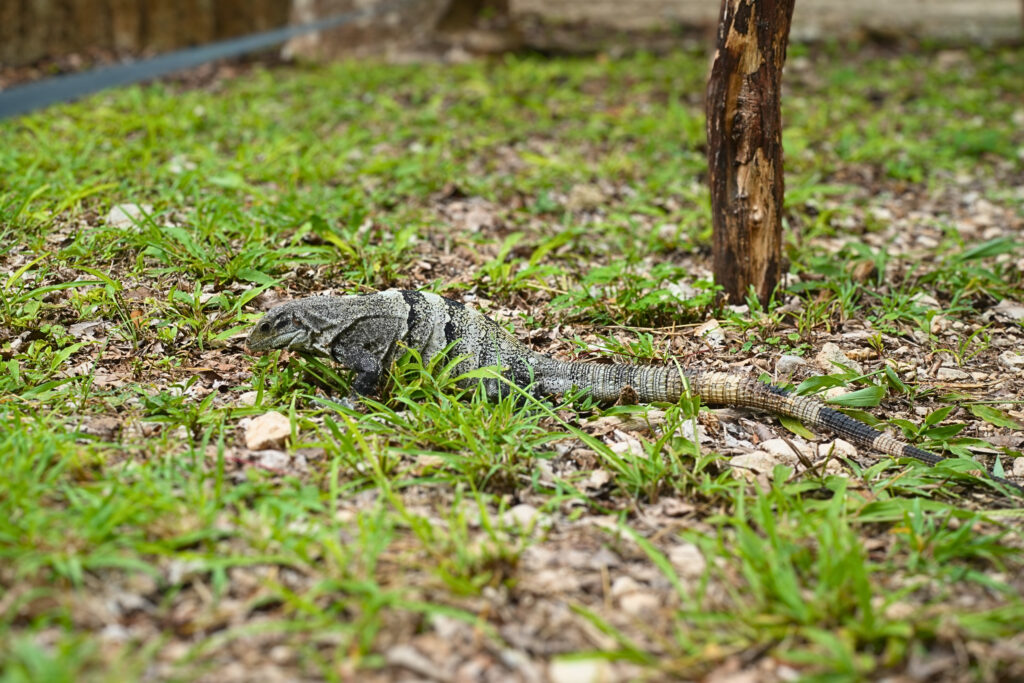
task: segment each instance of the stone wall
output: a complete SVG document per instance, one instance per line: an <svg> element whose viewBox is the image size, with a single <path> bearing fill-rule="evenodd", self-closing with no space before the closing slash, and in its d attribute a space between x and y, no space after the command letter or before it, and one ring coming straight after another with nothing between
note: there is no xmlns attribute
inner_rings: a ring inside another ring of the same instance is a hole
<svg viewBox="0 0 1024 683"><path fill-rule="evenodd" d="M925 37L975 38L993 40L1020 37L1022 33L1022 0L796 0L791 36L796 39L814 39L855 36L864 32ZM695 26L714 26L721 6L719 0L511 0L513 13L521 15L531 15L548 22L589 23L616 29L657 29L672 25Z"/></svg>
<svg viewBox="0 0 1024 683"><path fill-rule="evenodd" d="M16 66L75 53L97 52L135 55L161 52L329 16L336 13L386 4L394 8L375 17L290 42L285 52L306 57L327 58L343 54L386 51L391 45L406 45L429 38L450 0L408 0L402 4L391 0L0 0L0 65ZM792 34L795 39L856 36L866 31L883 34L993 39L1018 38L1022 35L1022 0L797 0ZM574 24L602 27L612 30L656 29L672 31L678 27L713 27L718 18L719 0L462 0L470 5L491 1L509 9L514 19L553 25ZM476 39L478 51L497 51L519 43L501 40L503 27L463 32L472 51Z"/></svg>
<svg viewBox="0 0 1024 683"><path fill-rule="evenodd" d="M44 58L58 58L69 54L99 52L133 54L160 52L282 26L287 24L292 0L0 0L0 64L11 66L29 64Z"/></svg>
<svg viewBox="0 0 1024 683"><path fill-rule="evenodd" d="M447 4L447 0L406 0L400 3L393 0L292 0L291 22L296 24L309 22L338 13L362 10L367 12L367 17L326 31L300 36L288 42L284 48L284 56L308 59L328 59L346 55L357 55L365 53L385 53L395 46L405 46L421 42L436 25Z"/></svg>

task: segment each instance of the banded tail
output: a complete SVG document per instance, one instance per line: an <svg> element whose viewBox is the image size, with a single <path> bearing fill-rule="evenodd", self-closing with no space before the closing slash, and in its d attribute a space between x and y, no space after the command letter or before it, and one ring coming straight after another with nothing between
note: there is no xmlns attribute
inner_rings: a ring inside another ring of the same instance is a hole
<svg viewBox="0 0 1024 683"><path fill-rule="evenodd" d="M824 429L858 446L869 448L896 457L909 457L933 465L949 459L903 442L864 423L829 407L813 396L796 396L790 390L763 383L752 377L730 373L631 365L563 362L543 357L550 363L538 363L538 386L541 393L562 394L576 387L588 389L590 395L600 403L614 403L628 386L634 390L640 402L676 402L684 392L684 382L692 393L709 405L752 408L797 419L811 428ZM989 472L982 464L978 467L991 479L1024 493L1024 487Z"/></svg>

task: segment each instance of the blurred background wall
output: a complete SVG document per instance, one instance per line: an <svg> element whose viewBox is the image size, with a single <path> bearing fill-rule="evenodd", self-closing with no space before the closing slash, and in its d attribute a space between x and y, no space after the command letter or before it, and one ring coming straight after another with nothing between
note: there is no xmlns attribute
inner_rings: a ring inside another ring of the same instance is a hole
<svg viewBox="0 0 1024 683"><path fill-rule="evenodd" d="M844 38L860 32L904 32L917 37L975 37L989 39L1010 38L1021 35L1022 0L796 0L791 35L798 39ZM640 28L647 28L668 22L678 24L715 24L721 3L717 0L513 0L514 11L521 14L535 14L556 21L578 22L583 21Z"/></svg>
<svg viewBox="0 0 1024 683"><path fill-rule="evenodd" d="M717 0L404 0L384 0L391 9L369 19L311 37L297 39L288 45L287 54L311 57L329 57L348 52L381 52L400 44L427 43L447 45L473 52L494 52L519 46L563 50L600 48L606 36L634 34L642 46L645 33L678 35L713 30L720 4ZM156 53L328 16L332 13L380 5L382 0L0 0L0 63L10 67L73 54L107 53L120 56ZM797 0L793 26L793 38L814 39L899 35L992 41L1021 37L1023 0Z"/></svg>

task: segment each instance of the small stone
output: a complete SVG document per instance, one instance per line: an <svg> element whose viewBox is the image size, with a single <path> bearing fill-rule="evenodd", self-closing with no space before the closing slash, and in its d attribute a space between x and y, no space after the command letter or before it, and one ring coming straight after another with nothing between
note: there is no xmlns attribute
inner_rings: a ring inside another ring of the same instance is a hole
<svg viewBox="0 0 1024 683"><path fill-rule="evenodd" d="M279 471L284 469L288 466L290 459L287 453L279 450L264 450L256 452L257 464L261 468L272 471Z"/></svg>
<svg viewBox="0 0 1024 683"><path fill-rule="evenodd" d="M845 387L839 386L831 387L822 392L822 399L827 401L835 399L845 395L845 394L850 393Z"/></svg>
<svg viewBox="0 0 1024 683"><path fill-rule="evenodd" d="M1013 463L1011 469L1012 475L1015 477L1024 477L1024 457L1018 457L1013 460Z"/></svg>
<svg viewBox="0 0 1024 683"><path fill-rule="evenodd" d="M270 649L268 654L271 661L275 662L277 664L285 664L291 661L294 657L294 653L293 649L285 645L276 645Z"/></svg>
<svg viewBox="0 0 1024 683"><path fill-rule="evenodd" d="M88 321L73 324L68 327L68 333L77 339L98 339L97 335L102 335L106 324L102 321Z"/></svg>
<svg viewBox="0 0 1024 683"><path fill-rule="evenodd" d="M1005 318L1016 321L1024 320L1024 305L1018 302L1008 299L1004 299L997 304L992 310L994 312Z"/></svg>
<svg viewBox="0 0 1024 683"><path fill-rule="evenodd" d="M658 225L657 232L659 239L671 243L676 239L679 233L679 224L669 223Z"/></svg>
<svg viewBox="0 0 1024 683"><path fill-rule="evenodd" d="M638 582L630 576L623 575L616 578L613 582L610 589L610 595L613 599L617 599L627 594L642 590L642 588Z"/></svg>
<svg viewBox="0 0 1024 683"><path fill-rule="evenodd" d="M1024 353L1010 350L1009 351L1005 351L998 356L998 363L1004 367L1013 370L1017 370L1024 369Z"/></svg>
<svg viewBox="0 0 1024 683"><path fill-rule="evenodd" d="M641 617L648 617L656 614L662 602L657 595L648 591L636 591L625 595L620 598L619 604L623 611L631 615Z"/></svg>
<svg viewBox="0 0 1024 683"><path fill-rule="evenodd" d="M113 439L121 427L121 421L114 417L107 416L95 418L82 425L79 429L82 433L97 436L108 441Z"/></svg>
<svg viewBox="0 0 1024 683"><path fill-rule="evenodd" d="M405 669L417 675L430 680L447 680L447 676L436 664L411 645L405 644L393 646L385 655L385 659L389 665Z"/></svg>
<svg viewBox="0 0 1024 683"><path fill-rule="evenodd" d="M776 362L776 372L783 377L789 377L795 374L801 367L806 365L806 361L802 357L791 355L781 355Z"/></svg>
<svg viewBox="0 0 1024 683"><path fill-rule="evenodd" d="M930 332L936 335L942 333L950 328L950 323L949 319L941 315L934 315L930 322Z"/></svg>
<svg viewBox="0 0 1024 683"><path fill-rule="evenodd" d="M131 633L122 625L115 623L108 623L103 627L98 635L101 640L112 642L125 642L131 639Z"/></svg>
<svg viewBox="0 0 1024 683"><path fill-rule="evenodd" d="M940 380L954 381L972 380L971 376L969 373L959 369L945 366L937 368L936 374L936 378Z"/></svg>
<svg viewBox="0 0 1024 683"><path fill-rule="evenodd" d="M436 455L420 455L415 458L415 470L417 474L423 474L430 471L440 469L444 467L446 462L443 457Z"/></svg>
<svg viewBox="0 0 1024 683"><path fill-rule="evenodd" d="M700 295L700 291L691 285L685 282L669 282L664 288L680 301L687 301L695 298Z"/></svg>
<svg viewBox="0 0 1024 683"><path fill-rule="evenodd" d="M237 404L241 406L254 406L258 395L258 391L248 391L239 395L236 400Z"/></svg>
<svg viewBox="0 0 1024 683"><path fill-rule="evenodd" d="M758 445L759 449L776 459L779 464L796 464L798 461L798 454L786 439L776 438L764 441Z"/></svg>
<svg viewBox="0 0 1024 683"><path fill-rule="evenodd" d="M167 168L170 173L177 175L189 171L195 170L198 166L193 162L188 160L188 158L183 155L176 155L171 158L167 165Z"/></svg>
<svg viewBox="0 0 1024 683"><path fill-rule="evenodd" d="M853 444L841 439L835 439L834 441L823 443L818 446L819 457L825 457L831 454L831 457L853 458L857 456L857 449Z"/></svg>
<svg viewBox="0 0 1024 683"><path fill-rule="evenodd" d="M754 451L754 452L738 455L730 459L731 471L735 477L753 479L759 474L769 474L773 472L775 466L779 464L788 464L775 457L763 451Z"/></svg>
<svg viewBox="0 0 1024 683"><path fill-rule="evenodd" d="M885 607L884 613L886 618L893 621L907 621L919 611L920 607L906 602L897 601Z"/></svg>
<svg viewBox="0 0 1024 683"><path fill-rule="evenodd" d="M572 187L566 202L566 207L570 210L574 211L591 210L598 208L606 199L604 194L599 188L594 185L588 184L579 184Z"/></svg>
<svg viewBox="0 0 1024 683"><path fill-rule="evenodd" d="M289 419L277 411L270 411L251 420L245 428L245 439L246 447L251 450L264 450L281 446L291 433L291 427Z"/></svg>
<svg viewBox="0 0 1024 683"><path fill-rule="evenodd" d="M855 263L850 270L851 277L855 282L864 283L875 279L878 275L878 268L876 263L872 260L862 260Z"/></svg>
<svg viewBox="0 0 1024 683"><path fill-rule="evenodd" d="M617 680L618 677L614 676L609 661L602 659L554 659L548 666L548 679L553 683L598 683L606 681Z"/></svg>
<svg viewBox="0 0 1024 683"><path fill-rule="evenodd" d="M675 546L669 550L668 555L669 560L679 575L686 578L695 579L701 577L706 569L707 563L705 558L700 550L694 543L684 543Z"/></svg>
<svg viewBox="0 0 1024 683"><path fill-rule="evenodd" d="M462 218L462 224L465 229L471 232L478 232L495 228L498 224L498 219L495 211L488 206L478 205L472 205Z"/></svg>
<svg viewBox="0 0 1024 683"><path fill-rule="evenodd" d="M825 372L831 374L842 371L842 366L848 367L856 373L861 375L863 372L862 366L857 362L848 357L846 353L835 343L830 342L823 345L822 349L817 355L815 359L816 364Z"/></svg>
<svg viewBox="0 0 1024 683"><path fill-rule="evenodd" d="M523 503L515 506L506 511L502 516L502 522L508 526L517 526L524 529L531 527L534 523L540 519L541 515L538 509L531 505Z"/></svg>
<svg viewBox="0 0 1024 683"><path fill-rule="evenodd" d="M619 430L616 430L612 433L621 440L608 444L609 449L619 455L624 455L628 454L638 458L645 458L647 457L642 444L639 440L624 433Z"/></svg>
<svg viewBox="0 0 1024 683"><path fill-rule="evenodd" d="M585 488L592 489L600 489L602 488L612 481L612 476L608 471L599 468L591 472L585 485Z"/></svg>
<svg viewBox="0 0 1024 683"><path fill-rule="evenodd" d="M119 229L126 229L134 227L143 220L144 217L152 214L153 210L152 206L148 205L141 205L128 203L114 206L108 213L105 219L106 224Z"/></svg>
<svg viewBox="0 0 1024 683"><path fill-rule="evenodd" d="M718 320L712 319L702 324L695 329L696 336L702 339L712 347L717 348L723 346L726 340L725 335Z"/></svg>

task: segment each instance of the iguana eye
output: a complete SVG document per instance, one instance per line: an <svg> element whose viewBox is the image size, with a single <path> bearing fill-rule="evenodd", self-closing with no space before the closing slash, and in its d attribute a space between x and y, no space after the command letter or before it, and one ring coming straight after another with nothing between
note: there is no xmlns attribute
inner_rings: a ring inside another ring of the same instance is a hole
<svg viewBox="0 0 1024 683"><path fill-rule="evenodd" d="M265 333L270 331L270 326L269 322L263 322L259 327L260 331Z"/></svg>

